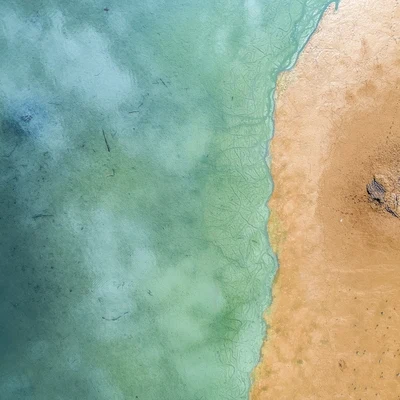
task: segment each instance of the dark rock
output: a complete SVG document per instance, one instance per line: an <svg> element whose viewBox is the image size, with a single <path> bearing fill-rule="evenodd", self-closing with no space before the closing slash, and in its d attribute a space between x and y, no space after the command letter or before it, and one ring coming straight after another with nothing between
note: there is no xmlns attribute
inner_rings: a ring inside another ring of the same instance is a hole
<svg viewBox="0 0 400 400"><path fill-rule="evenodd" d="M380 203L383 203L386 191L383 185L377 181L375 177L374 177L372 181L372 182L367 185L367 191L371 199Z"/></svg>
<svg viewBox="0 0 400 400"><path fill-rule="evenodd" d="M370 183L366 187L367 192L369 196L369 200L373 203L376 209L385 211L398 219L400 216L399 204L400 194L400 190L399 179L394 179L393 177L385 175L375 175Z"/></svg>

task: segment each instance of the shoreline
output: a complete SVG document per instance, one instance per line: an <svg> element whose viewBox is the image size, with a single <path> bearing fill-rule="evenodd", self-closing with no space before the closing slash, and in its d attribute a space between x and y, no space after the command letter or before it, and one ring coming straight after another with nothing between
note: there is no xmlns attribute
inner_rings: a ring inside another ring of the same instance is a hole
<svg viewBox="0 0 400 400"><path fill-rule="evenodd" d="M270 241L279 261L273 287L273 302L266 314L268 335L263 344L261 361L256 370L250 399L288 398L293 399L329 399L390 398L400 392L400 344L397 339L400 329L400 319L395 308L400 296L400 279L395 268L400 259L400 248L395 239L400 225L399 220L371 205L365 189L375 174L400 177L400 163L396 160L400 152L400 141L395 134L379 135L381 129L396 131L396 115L398 96L391 82L400 82L399 64L396 37L400 34L399 7L387 0L375 6L366 0L358 2L342 0L337 11L332 11L332 3L300 55L293 69L280 74L277 85L275 108L275 133L270 143L271 171L274 183L274 191L269 202L270 214L268 226Z"/></svg>

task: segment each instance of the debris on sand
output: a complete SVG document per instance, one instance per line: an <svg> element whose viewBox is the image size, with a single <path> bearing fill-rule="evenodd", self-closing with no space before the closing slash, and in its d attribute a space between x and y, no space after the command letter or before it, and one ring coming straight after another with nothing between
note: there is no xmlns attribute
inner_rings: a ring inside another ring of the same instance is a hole
<svg viewBox="0 0 400 400"><path fill-rule="evenodd" d="M400 185L399 180L387 175L374 175L372 180L366 187L370 202L373 204L375 209L380 209L385 211L389 213L393 216L399 218L400 216L399 204L400 192Z"/></svg>

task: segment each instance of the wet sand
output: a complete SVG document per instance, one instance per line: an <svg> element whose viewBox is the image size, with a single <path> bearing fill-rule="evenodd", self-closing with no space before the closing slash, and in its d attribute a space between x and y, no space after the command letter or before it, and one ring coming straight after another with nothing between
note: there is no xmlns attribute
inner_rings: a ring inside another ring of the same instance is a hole
<svg viewBox="0 0 400 400"><path fill-rule="evenodd" d="M271 165L275 188L269 204L272 212L268 229L280 266L273 292L275 298L266 318L269 327L267 339L262 350L262 359L254 374L255 381L251 395L251 400L340 399L400 399L400 220L382 203L372 201L365 188L374 176L384 184L391 199L397 203L397 183L400 175L400 4L396 1L343 0L337 12L329 10L293 70L282 75L278 86L275 134L270 150L272 161Z"/></svg>

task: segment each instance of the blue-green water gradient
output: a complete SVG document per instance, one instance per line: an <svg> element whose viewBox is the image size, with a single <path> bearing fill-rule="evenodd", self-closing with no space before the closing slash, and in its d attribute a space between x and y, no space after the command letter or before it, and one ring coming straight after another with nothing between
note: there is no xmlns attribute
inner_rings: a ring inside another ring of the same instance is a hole
<svg viewBox="0 0 400 400"><path fill-rule="evenodd" d="M271 301L271 287L277 264L266 235L267 205L273 185L265 159L273 128L273 95L278 73L292 66L330 0L177 0L171 1L13 0L1 2L0 29L0 328L0 398L4 400L131 399L154 400L238 400L248 398L252 371L257 364L266 328L262 316Z"/></svg>

